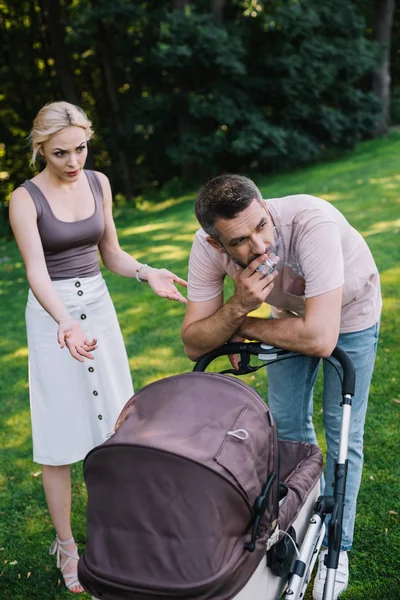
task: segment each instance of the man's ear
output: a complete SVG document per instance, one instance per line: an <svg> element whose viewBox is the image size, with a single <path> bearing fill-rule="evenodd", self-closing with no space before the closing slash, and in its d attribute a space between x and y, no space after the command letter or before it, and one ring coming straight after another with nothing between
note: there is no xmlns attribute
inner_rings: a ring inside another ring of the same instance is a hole
<svg viewBox="0 0 400 600"><path fill-rule="evenodd" d="M214 248L221 253L224 253L224 249L220 242L214 238L210 236L207 236L206 239L209 244Z"/></svg>

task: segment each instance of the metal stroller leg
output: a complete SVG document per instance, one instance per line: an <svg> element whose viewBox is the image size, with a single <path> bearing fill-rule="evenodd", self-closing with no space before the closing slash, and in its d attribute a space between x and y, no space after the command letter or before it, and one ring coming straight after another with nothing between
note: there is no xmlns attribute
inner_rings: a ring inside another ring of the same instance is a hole
<svg viewBox="0 0 400 600"><path fill-rule="evenodd" d="M336 569L327 568L327 572L325 585L324 589L323 600L329 600L333 599L334 595L334 590L336 575Z"/></svg>
<svg viewBox="0 0 400 600"><path fill-rule="evenodd" d="M307 587L311 577L318 555L320 549L322 545L323 539L325 535L326 527L323 527L312 557L311 562L309 566L307 577L304 583L303 589L302 590L302 594L304 594L300 597L303 598Z"/></svg>
<svg viewBox="0 0 400 600"><path fill-rule="evenodd" d="M338 566L342 535L342 527L347 471L347 464L349 432L350 427L352 396L351 394L344 394L342 404L343 408L339 447L338 458L335 468L335 487L334 496L335 502L328 528L328 551L325 561L327 568L327 575L324 589L323 600L332 600L334 597L334 591L336 572Z"/></svg>
<svg viewBox="0 0 400 600"><path fill-rule="evenodd" d="M294 562L292 568L292 574L289 581L285 596L285 600L298 600L302 597L309 580L313 566L322 543L325 532L325 525L322 517L318 514L314 514L310 520L306 535L301 546L299 557Z"/></svg>
<svg viewBox="0 0 400 600"><path fill-rule="evenodd" d="M312 553L317 553L321 545L325 529L324 522L326 515L331 513L331 518L328 527L328 552L325 559L325 564L327 568L327 574L324 589L323 600L333 600L337 567L338 566L342 535L342 528L347 472L347 461L352 399L354 392L354 369L351 377L346 378L346 370L344 369L345 375L343 385L342 416L338 455L335 469L334 496L321 496L315 506L315 515L311 518L309 528L301 548L300 558L293 563L292 573L284 600L299 600L303 595L316 558ZM333 354L345 368L349 358L337 347ZM317 536L316 531L320 532L322 527L324 531L318 539L319 545L314 542Z"/></svg>

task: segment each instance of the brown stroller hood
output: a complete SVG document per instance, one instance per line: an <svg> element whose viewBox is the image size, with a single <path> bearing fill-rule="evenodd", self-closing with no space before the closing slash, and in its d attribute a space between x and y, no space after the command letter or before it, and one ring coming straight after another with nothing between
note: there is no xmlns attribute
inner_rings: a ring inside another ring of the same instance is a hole
<svg viewBox="0 0 400 600"><path fill-rule="evenodd" d="M265 553L267 542L276 525L278 516L278 444L274 421L265 403L255 391L240 380L214 373L187 373L158 381L140 390L125 406L118 420L115 434L100 446L92 450L85 459L84 474L88 492L87 525L87 545L79 564L79 578L84 588L97 598L107 600L197 599L229 600L246 584ZM268 480L269 486L254 552L244 549L250 538L255 516L253 508Z"/></svg>

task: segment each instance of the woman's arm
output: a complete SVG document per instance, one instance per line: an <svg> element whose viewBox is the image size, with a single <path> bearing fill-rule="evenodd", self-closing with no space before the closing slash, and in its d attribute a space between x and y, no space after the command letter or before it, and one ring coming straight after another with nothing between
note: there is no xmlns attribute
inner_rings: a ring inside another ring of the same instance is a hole
<svg viewBox="0 0 400 600"><path fill-rule="evenodd" d="M186 303L186 299L182 295L175 287L176 283L186 287L188 283L166 269L157 269L141 263L128 253L122 250L119 244L117 233L112 214L112 193L108 178L104 174L97 172L103 188L105 230L102 238L99 244L99 248L103 263L107 269L120 275L132 278L138 277L141 281L147 281L157 295Z"/></svg>
<svg viewBox="0 0 400 600"><path fill-rule="evenodd" d="M37 215L35 206L28 192L23 188L19 188L13 192L10 202L9 216L12 229L25 266L28 281L33 293L41 305L59 325L58 332L58 342L62 348L66 344L72 356L82 362L82 356L93 358L89 351L95 349L96 341L88 342L85 335L78 322L72 318L53 286L47 270L41 241L37 226Z"/></svg>
<svg viewBox="0 0 400 600"><path fill-rule="evenodd" d="M110 184L108 178L102 173L96 172L101 182L104 200L104 214L105 228L103 236L99 244L99 249L104 266L109 270L125 277L135 277L142 264L129 254L121 249L118 238L112 214L112 196ZM140 274L141 280L145 277L144 269L142 269Z"/></svg>

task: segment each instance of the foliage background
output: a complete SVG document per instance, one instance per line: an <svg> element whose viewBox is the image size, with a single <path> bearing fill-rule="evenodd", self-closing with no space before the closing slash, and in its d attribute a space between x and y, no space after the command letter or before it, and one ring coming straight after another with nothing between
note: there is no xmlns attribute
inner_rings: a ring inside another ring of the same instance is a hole
<svg viewBox="0 0 400 600"><path fill-rule="evenodd" d="M378 45L371 40L374 23L373 0L227 0L199 0L191 4L186 0L147 1L116 0L0 0L0 184L0 201L4 204L13 188L32 175L26 138L38 109L49 101L64 99L83 106L95 124L96 137L93 143L92 164L110 177L117 202L129 201L177 177L197 181L220 171L270 172L319 159L339 150L352 148L359 140L372 134L379 106L371 90L371 75L381 59ZM398 41L399 21L396 11L393 39ZM395 65L392 86L397 90L399 74ZM392 63L396 63L398 51L393 44Z"/></svg>

